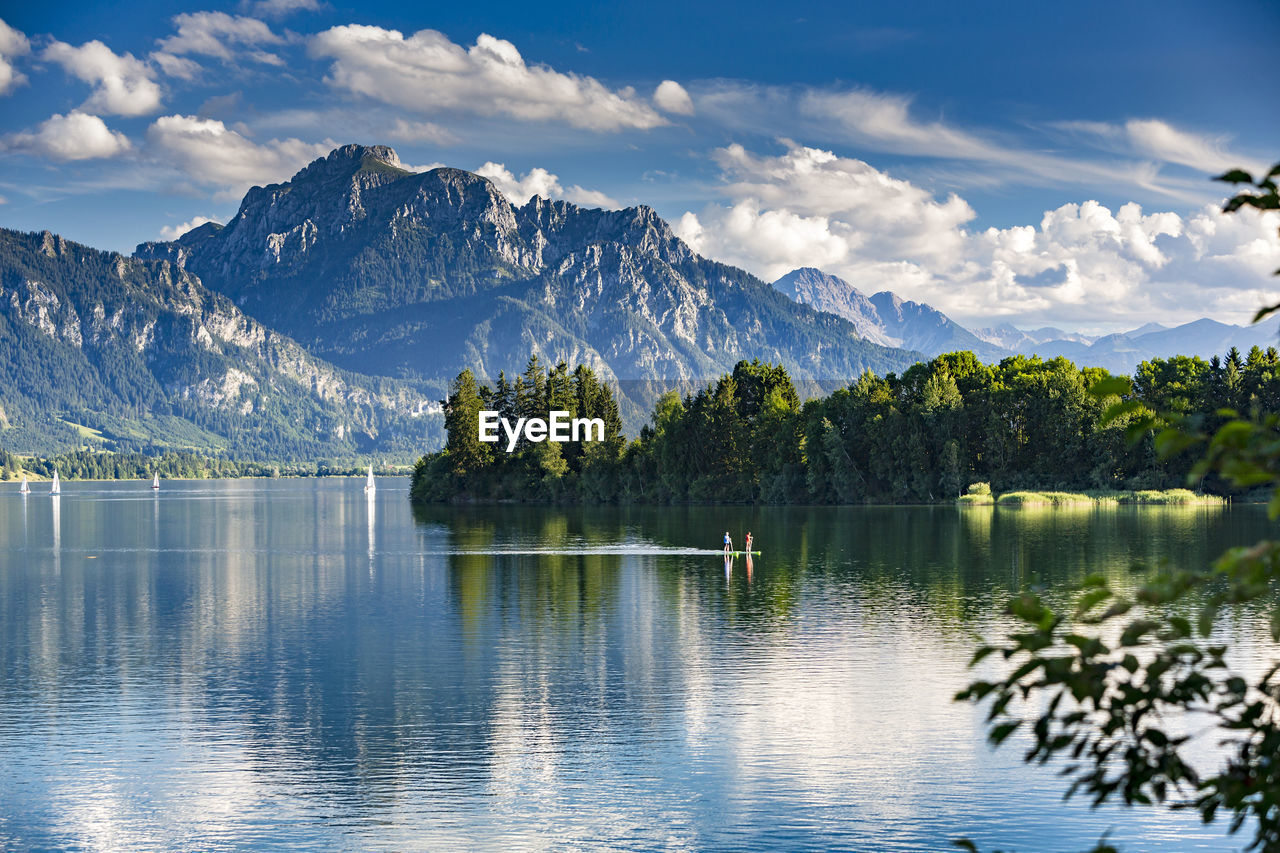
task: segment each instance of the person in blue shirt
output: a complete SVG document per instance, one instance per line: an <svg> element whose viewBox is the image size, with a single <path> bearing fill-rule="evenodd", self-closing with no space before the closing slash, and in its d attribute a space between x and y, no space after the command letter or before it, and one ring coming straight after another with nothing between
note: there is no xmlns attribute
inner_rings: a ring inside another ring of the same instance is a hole
<svg viewBox="0 0 1280 853"><path fill-rule="evenodd" d="M727 530L724 535L724 549L727 554L732 551L732 540L730 535Z"/></svg>

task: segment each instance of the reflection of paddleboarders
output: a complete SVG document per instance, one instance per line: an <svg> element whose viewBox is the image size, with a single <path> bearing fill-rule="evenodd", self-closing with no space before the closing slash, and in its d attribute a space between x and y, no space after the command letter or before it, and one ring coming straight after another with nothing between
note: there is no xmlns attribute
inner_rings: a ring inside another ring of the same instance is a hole
<svg viewBox="0 0 1280 853"><path fill-rule="evenodd" d="M729 555L732 550L732 540L730 535L727 530L724 535L724 550L726 555Z"/></svg>

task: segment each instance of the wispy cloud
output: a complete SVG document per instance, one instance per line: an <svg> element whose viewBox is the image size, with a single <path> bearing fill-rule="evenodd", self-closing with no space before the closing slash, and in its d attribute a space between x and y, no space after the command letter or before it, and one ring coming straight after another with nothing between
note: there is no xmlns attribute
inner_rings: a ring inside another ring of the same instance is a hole
<svg viewBox="0 0 1280 853"><path fill-rule="evenodd" d="M1219 195L1202 174L1189 174L1183 170L1217 169L1235 156L1221 149L1220 141L1195 135L1158 120L1135 120L1120 126L1095 122L1060 122L1038 127L1017 126L998 130L966 128L939 118L922 117L911 96L860 89L765 86L723 79L688 84L697 113L725 127L767 136L772 128L787 127L791 135L834 147L912 158L978 186L1078 187L1086 191L1114 192L1122 187L1186 204L1200 204ZM1068 154L1061 143L1066 130L1074 138ZM1165 166L1175 166L1179 174L1168 173ZM1251 159L1240 157L1233 162L1252 163Z"/></svg>

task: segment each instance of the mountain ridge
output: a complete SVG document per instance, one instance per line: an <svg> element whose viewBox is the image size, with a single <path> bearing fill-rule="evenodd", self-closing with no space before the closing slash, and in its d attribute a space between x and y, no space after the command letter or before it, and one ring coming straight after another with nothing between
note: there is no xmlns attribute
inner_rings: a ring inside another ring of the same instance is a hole
<svg viewBox="0 0 1280 853"><path fill-rule="evenodd" d="M546 361L580 361L611 381L659 381L692 386L730 371L737 361L757 357L783 363L800 381L844 383L866 370L905 370L920 354L864 340L847 320L796 304L747 272L699 256L647 205L608 212L535 197L522 206L512 205L489 179L447 166L416 174L400 169L392 149L344 146L302 169L289 181L248 191L235 217L222 228L203 227L172 241L139 244L134 256L176 262L259 320L294 337L318 355L344 367L378 375L440 378L469 367L482 375L519 371L532 352ZM297 292L305 292L309 300L299 306Z"/></svg>
<svg viewBox="0 0 1280 853"><path fill-rule="evenodd" d="M1098 366L1120 374L1130 375L1142 361L1191 354L1207 359L1225 354L1233 347L1245 352L1254 346L1275 346L1280 338L1280 316L1252 326L1235 326L1203 317L1174 327L1152 322L1128 331L1097 336L1066 332L1052 327L1023 330L1008 323L970 330L925 303L911 302L886 290L867 297L849 282L811 267L801 267L775 280L773 287L796 300L850 319L861 329L889 345L910 347L932 357L949 351L970 350L984 361L996 361L1016 355L1068 358L1080 366Z"/></svg>
<svg viewBox="0 0 1280 853"><path fill-rule="evenodd" d="M242 314L226 297L206 289L197 277L165 261L145 261L86 247L47 232L0 231L0 385L7 426L0 438L9 450L40 452L80 445L86 437L99 446L131 450L154 446L280 459L316 458L342 452L350 456L374 452L409 454L420 443L431 438L431 426L421 415L432 410L436 389L392 380L369 380L323 362L287 337Z"/></svg>

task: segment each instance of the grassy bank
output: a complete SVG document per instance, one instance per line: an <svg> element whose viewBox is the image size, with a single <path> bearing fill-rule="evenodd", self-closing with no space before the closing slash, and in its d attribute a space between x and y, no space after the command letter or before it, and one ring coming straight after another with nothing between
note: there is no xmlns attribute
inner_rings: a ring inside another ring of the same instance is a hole
<svg viewBox="0 0 1280 853"><path fill-rule="evenodd" d="M967 494L957 499L957 504L963 506L975 506L992 505L1011 508L1024 507L1110 506L1128 504L1190 506L1195 505L1223 505L1228 502L1225 498L1213 495L1199 494L1187 489L1169 489L1163 490L1066 492L1060 491L1013 491L994 496L990 494Z"/></svg>

